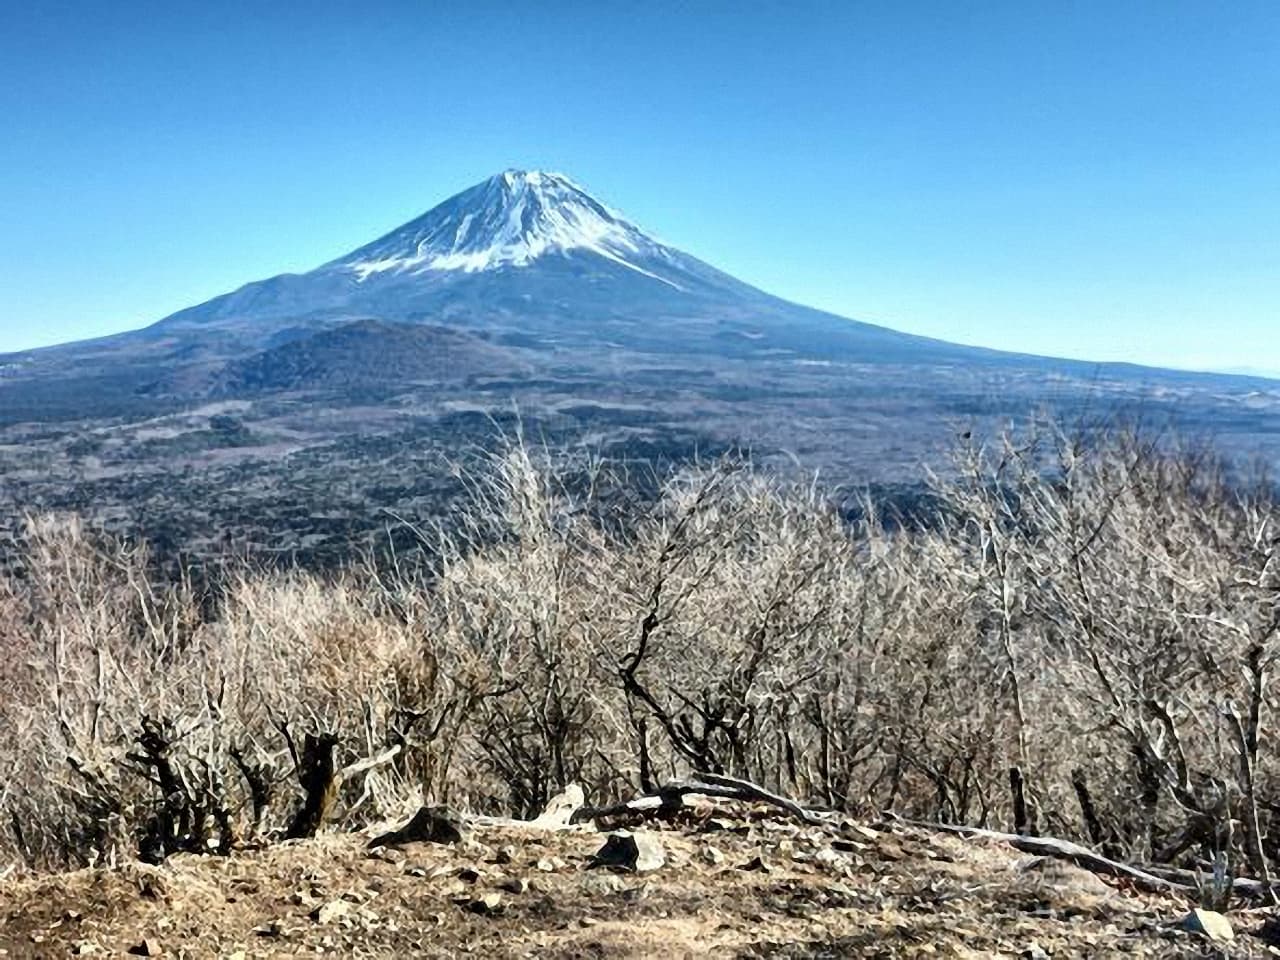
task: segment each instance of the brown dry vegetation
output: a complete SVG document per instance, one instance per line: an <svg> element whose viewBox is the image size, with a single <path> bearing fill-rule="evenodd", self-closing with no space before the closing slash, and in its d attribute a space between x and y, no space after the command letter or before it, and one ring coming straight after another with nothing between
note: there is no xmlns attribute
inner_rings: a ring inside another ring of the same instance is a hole
<svg viewBox="0 0 1280 960"><path fill-rule="evenodd" d="M145 552L101 540L69 518L33 518L23 539L25 565L0 586L0 831L0 862L23 872L218 851L328 823L351 829L394 817L423 799L491 813L535 814L564 783L580 782L596 804L627 797L693 769L729 773L815 804L867 817L888 810L913 818L1069 836L1124 859L1219 874L1204 896L1221 902L1229 874L1265 878L1280 849L1280 757L1267 736L1277 697L1266 681L1280 644L1280 512L1264 485L1228 485L1218 462L1118 433L1081 439L1046 429L961 453L936 490L941 508L926 526L884 526L872 506L851 527L816 489L786 484L728 462L680 473L642 516L613 517L578 483L572 493L523 446L510 448L478 482L468 522L429 538L440 562L429 579L367 570L332 576L239 573L213 593L151 578ZM334 770L321 797L307 796L307 785L331 750Z"/></svg>

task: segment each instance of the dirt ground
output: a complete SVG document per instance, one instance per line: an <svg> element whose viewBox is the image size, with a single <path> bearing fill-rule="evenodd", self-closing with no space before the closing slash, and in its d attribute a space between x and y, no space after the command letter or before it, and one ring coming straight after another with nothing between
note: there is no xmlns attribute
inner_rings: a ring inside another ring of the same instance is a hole
<svg viewBox="0 0 1280 960"><path fill-rule="evenodd" d="M477 827L457 845L422 843L369 850L365 835L332 835L219 857L178 856L157 867L135 864L0 882L0 957L129 956L237 958L335 956L361 958L482 956L487 958L728 957L792 960L845 957L1280 957L1261 934L1268 914L1234 911L1235 940L1224 944L1178 928L1190 905L1181 899L1138 893L1065 863L1027 857L995 841L962 839L902 825L806 827L760 811L735 818L713 809L677 826L647 827L665 850L665 865L642 873L589 867L606 837L586 828L555 832L515 826Z"/></svg>

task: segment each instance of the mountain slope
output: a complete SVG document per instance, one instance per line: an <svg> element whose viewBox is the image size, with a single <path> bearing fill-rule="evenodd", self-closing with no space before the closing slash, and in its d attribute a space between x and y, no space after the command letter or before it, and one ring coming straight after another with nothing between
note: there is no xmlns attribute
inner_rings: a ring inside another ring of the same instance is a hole
<svg viewBox="0 0 1280 960"><path fill-rule="evenodd" d="M321 391L332 395L381 393L417 384L461 384L476 376L520 376L528 370L511 352L475 333L447 327L366 319L315 329L304 325L278 331L267 348L238 359L204 368L205 382L200 385L194 369L186 367L150 386L148 392L154 395L194 390L214 396L256 396L281 391Z"/></svg>

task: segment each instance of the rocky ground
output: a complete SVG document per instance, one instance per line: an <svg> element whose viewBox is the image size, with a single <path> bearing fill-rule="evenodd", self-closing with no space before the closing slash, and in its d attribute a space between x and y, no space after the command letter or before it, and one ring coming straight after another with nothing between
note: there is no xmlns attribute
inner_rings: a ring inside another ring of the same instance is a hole
<svg viewBox="0 0 1280 960"><path fill-rule="evenodd" d="M549 829L505 823L474 824L454 843L407 840L370 848L368 835L333 835L236 853L232 858L178 856L157 867L131 864L39 878L11 878L0 883L0 957L120 956L207 957L450 957L458 955L555 958L718 956L752 958L915 957L1247 957L1280 955L1268 942L1269 916L1262 911L1233 911L1234 940L1219 940L1183 928L1191 904L1178 897L1145 894L1061 861L1027 857L992 839L964 839L902 824L801 825L772 810L705 804L676 824L638 826L640 862L625 862L633 843L613 841L624 862L596 858L610 837L592 827Z"/></svg>

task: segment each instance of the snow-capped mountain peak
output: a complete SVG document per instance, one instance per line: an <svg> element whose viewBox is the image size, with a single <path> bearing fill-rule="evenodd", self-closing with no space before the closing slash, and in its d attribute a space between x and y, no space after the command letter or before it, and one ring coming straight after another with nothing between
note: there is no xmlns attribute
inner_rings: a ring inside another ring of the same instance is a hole
<svg viewBox="0 0 1280 960"><path fill-rule="evenodd" d="M473 272L528 265L545 255L589 251L662 282L672 284L643 265L648 261L670 262L675 252L655 240L561 173L508 170L460 193L402 227L330 264L330 268L352 272L361 282L379 275L449 271Z"/></svg>

